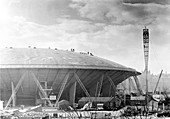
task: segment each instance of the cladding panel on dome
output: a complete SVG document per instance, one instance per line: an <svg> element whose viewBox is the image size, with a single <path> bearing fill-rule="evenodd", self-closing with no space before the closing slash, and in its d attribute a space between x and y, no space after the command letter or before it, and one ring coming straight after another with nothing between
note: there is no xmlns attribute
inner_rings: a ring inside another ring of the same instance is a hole
<svg viewBox="0 0 170 119"><path fill-rule="evenodd" d="M115 70L113 69L119 70L136 71L132 69L119 64L111 61L100 58L95 56L91 56L87 54L81 54L77 52L66 51L62 50L45 49L39 48L41 49L22 48L3 48L5 49L0 49L0 64L1 68L70 68L75 69L73 68L82 69L108 69Z"/></svg>

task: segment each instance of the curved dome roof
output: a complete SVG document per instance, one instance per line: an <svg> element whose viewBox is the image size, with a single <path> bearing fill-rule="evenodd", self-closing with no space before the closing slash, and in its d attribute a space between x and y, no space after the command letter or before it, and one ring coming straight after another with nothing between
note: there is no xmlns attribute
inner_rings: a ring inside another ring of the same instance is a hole
<svg viewBox="0 0 170 119"><path fill-rule="evenodd" d="M132 69L111 61L94 56L88 54L76 52L67 51L63 50L46 49L40 48L33 48L35 49L29 48L2 48L4 49L0 49L0 68L57 68L84 69L94 69L113 70L123 70L136 72L136 70Z"/></svg>
<svg viewBox="0 0 170 119"><path fill-rule="evenodd" d="M132 76L136 76L141 74L134 69L123 66L114 62L84 53L75 52L60 50L36 48L35 49L29 48L5 48L0 50L0 76L1 74L0 82L0 87L2 100L6 100L6 101L10 98L11 92L11 81L17 86L19 84L19 80L23 82L21 84L22 88L19 88L16 95L17 99L16 105L35 105L36 103L35 97L39 95L35 81L38 80L43 86L47 85L47 88L50 89L57 95L62 87L65 80L67 80L61 99L65 99L69 100L72 98L73 88L78 77L84 85L84 86L88 91L91 96L96 96L96 88L98 87L98 83L103 79L102 88L102 96L105 97L109 96L115 91L108 91L111 84L109 80L113 81L114 85L117 85L128 78ZM82 90L80 85L76 85L76 99L78 100L79 97L84 97L85 95L83 90Z"/></svg>

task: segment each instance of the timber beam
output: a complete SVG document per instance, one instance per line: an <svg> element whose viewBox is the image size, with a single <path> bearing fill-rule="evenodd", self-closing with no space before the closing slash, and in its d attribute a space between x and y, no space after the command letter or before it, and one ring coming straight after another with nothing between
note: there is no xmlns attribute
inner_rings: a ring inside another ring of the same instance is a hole
<svg viewBox="0 0 170 119"><path fill-rule="evenodd" d="M90 102L92 102L90 97L91 97L84 85L77 74L75 72L74 75L77 81L85 93L87 97L88 96Z"/></svg>
<svg viewBox="0 0 170 119"><path fill-rule="evenodd" d="M54 107L55 105L55 107L58 106L58 103L61 96L63 92L67 82L69 78L69 74L70 76L69 72L65 77L60 89L59 93L56 100Z"/></svg>
<svg viewBox="0 0 170 119"><path fill-rule="evenodd" d="M14 98L20 87L25 77L25 76L28 72L27 70L21 77L15 88L14 88L10 97L5 107L5 109L6 109Z"/></svg>
<svg viewBox="0 0 170 119"><path fill-rule="evenodd" d="M102 88L104 76L104 74L103 74L100 81L99 86L98 95L96 96L100 97Z"/></svg>
<svg viewBox="0 0 170 119"><path fill-rule="evenodd" d="M47 101L52 108L52 104L46 93L43 89L40 83L34 73L30 71L30 73L32 76L36 84L40 90L44 97Z"/></svg>
<svg viewBox="0 0 170 119"><path fill-rule="evenodd" d="M110 83L113 88L114 91L116 91L117 86L115 84L112 79L108 76L107 77ZM110 89L111 89L111 88L110 87ZM111 92L110 91L110 93L111 93ZM114 95L115 95L115 94L114 93Z"/></svg>

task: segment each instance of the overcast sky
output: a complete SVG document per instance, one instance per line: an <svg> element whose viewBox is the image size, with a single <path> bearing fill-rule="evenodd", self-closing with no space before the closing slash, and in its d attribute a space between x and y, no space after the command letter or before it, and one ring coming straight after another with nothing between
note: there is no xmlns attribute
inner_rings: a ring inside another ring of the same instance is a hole
<svg viewBox="0 0 170 119"><path fill-rule="evenodd" d="M150 29L150 44L149 67L152 73L156 74L160 73L161 69L170 74L170 27L170 2L167 0L100 0L0 0L0 47L23 47L27 48L29 46L36 47L65 49L65 50L73 48L77 51L90 52L97 56L113 61L140 71L144 70L144 63L142 31L145 25Z"/></svg>

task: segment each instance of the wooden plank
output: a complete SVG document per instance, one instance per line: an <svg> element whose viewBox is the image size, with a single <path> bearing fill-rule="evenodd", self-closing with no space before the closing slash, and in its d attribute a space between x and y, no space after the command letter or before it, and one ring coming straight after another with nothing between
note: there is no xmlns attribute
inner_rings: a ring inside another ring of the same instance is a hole
<svg viewBox="0 0 170 119"><path fill-rule="evenodd" d="M87 87L92 81L92 80L96 78L97 77L99 77L99 75L98 75L100 71L99 70L95 70L91 72L90 75L89 75L82 81L84 85L85 84Z"/></svg>
<svg viewBox="0 0 170 119"><path fill-rule="evenodd" d="M88 88L92 87L92 85L96 84L99 79L102 79L99 77L102 77L102 75L105 75L107 71L105 70L101 70L103 71L99 71L98 73L99 74L95 76L94 75L93 80L89 81L88 85L87 83Z"/></svg>
<svg viewBox="0 0 170 119"><path fill-rule="evenodd" d="M129 77L129 73L128 72L124 72L124 74L123 72L121 76L120 74L120 76L115 79L117 80L114 81L116 85L122 82L128 78ZM120 80L121 79L123 80Z"/></svg>
<svg viewBox="0 0 170 119"><path fill-rule="evenodd" d="M117 85L116 80L117 82L118 78L119 78L125 73L121 71L119 72L117 72L117 74L109 76L109 78L110 76L112 80L113 79L114 84Z"/></svg>

